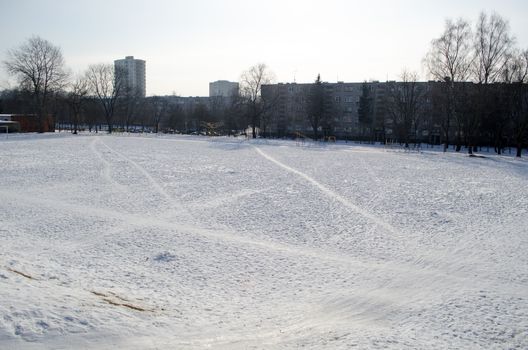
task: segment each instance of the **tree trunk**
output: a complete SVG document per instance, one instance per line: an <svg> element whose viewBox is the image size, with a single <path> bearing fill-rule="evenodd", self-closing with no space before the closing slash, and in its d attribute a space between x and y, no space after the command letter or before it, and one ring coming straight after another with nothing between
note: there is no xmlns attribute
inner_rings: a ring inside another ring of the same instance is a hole
<svg viewBox="0 0 528 350"><path fill-rule="evenodd" d="M73 134L77 134L78 125L77 124L77 118L78 117L74 116L73 126L74 130L73 129Z"/></svg>
<svg viewBox="0 0 528 350"><path fill-rule="evenodd" d="M313 135L314 141L317 141L318 139L318 128L316 127L312 127L313 131Z"/></svg>
<svg viewBox="0 0 528 350"><path fill-rule="evenodd" d="M110 135L112 132L112 128L113 124L111 118L107 116L107 120L108 132Z"/></svg>
<svg viewBox="0 0 528 350"><path fill-rule="evenodd" d="M43 109L41 100L37 94L34 101L38 126L38 133L43 133L43 121L44 107Z"/></svg>

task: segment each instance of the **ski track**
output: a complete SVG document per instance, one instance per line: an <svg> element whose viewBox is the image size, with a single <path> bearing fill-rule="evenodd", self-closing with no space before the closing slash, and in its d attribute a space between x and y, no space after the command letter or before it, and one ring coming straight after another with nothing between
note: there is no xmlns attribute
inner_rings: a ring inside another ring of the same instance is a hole
<svg viewBox="0 0 528 350"><path fill-rule="evenodd" d="M370 212L350 202L350 201L336 193L310 176L283 163L274 158L263 151L258 147L253 145L254 148L261 156L282 168L304 179L313 185L326 195L342 204L346 207L370 220L370 221L391 233L397 236L402 235L399 231L391 225L383 220L378 216L374 215Z"/></svg>

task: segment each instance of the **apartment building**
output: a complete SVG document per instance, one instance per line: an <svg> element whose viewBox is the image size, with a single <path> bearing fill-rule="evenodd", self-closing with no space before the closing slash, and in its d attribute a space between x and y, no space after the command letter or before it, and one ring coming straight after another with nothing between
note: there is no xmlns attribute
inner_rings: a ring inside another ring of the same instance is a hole
<svg viewBox="0 0 528 350"><path fill-rule="evenodd" d="M209 83L209 97L223 97L227 98L238 95L239 90L239 82L232 82L225 80L220 80Z"/></svg>
<svg viewBox="0 0 528 350"><path fill-rule="evenodd" d="M322 82L325 98L328 102L326 109L327 116L325 121L326 125L322 123L319 129L321 134L332 135L341 138L349 138L381 141L395 137L400 130L396 130L396 126L401 126L401 122L395 119L394 109L397 96L406 85L401 82L353 82L349 83L340 81L336 83ZM262 86L262 95L265 100L272 101L274 105L267 117L267 129L270 133L279 137L286 136L291 136L299 132L311 136L313 131L308 117L310 93L313 84L283 83ZM416 123L408 127L414 133L411 137L423 139L439 133L438 128L430 118L420 118L420 126ZM421 99L418 113L425 114L430 110L430 101L431 90L434 86L434 82L416 82L414 88ZM359 110L361 98L365 98L365 92L370 101L368 121L360 120Z"/></svg>
<svg viewBox="0 0 528 350"><path fill-rule="evenodd" d="M124 84L125 92L132 95L140 97L146 97L146 60L136 59L132 56L127 56L123 59L115 60L114 65L116 77L122 77Z"/></svg>

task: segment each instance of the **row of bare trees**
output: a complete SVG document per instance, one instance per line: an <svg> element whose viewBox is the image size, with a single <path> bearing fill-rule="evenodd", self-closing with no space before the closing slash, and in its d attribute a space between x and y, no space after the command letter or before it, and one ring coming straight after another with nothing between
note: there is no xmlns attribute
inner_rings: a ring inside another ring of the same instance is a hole
<svg viewBox="0 0 528 350"><path fill-rule="evenodd" d="M465 19L447 20L443 34L431 42L431 47L424 60L429 76L435 80L444 82L442 89L436 92L437 110L443 111L437 121L442 127L445 150L448 146L453 123L455 124L457 150L459 150L463 139L468 147L468 152L472 153L478 137L491 132L495 141L495 146L500 154L505 130L510 127L515 135L519 155L526 138L526 100L526 86L528 75L528 50L520 51L515 46L515 38L510 32L508 21L495 13L491 14L481 13L474 27ZM471 81L474 85L466 84Z"/></svg>
<svg viewBox="0 0 528 350"><path fill-rule="evenodd" d="M265 122L265 115L271 104L262 98L261 89L262 85L271 83L274 78L270 70L262 63L250 68L241 75L240 86L240 94L229 99L229 103L223 103L221 108L215 108L214 100L206 104L200 103L185 107L170 103L170 98L157 96L146 98L139 96L125 84L124 74L111 64L92 64L83 73L74 75L67 69L60 48L36 35L17 48L8 51L7 58L3 63L8 73L17 79L20 88L15 91L4 91L2 99L6 105L17 100L20 104L10 111L22 110L36 114L42 133L42 122L47 115L54 114L58 122L67 122L76 134L81 124L96 129L104 122L110 134L117 123L119 128L128 131L134 125L148 126L151 131L158 132L161 126L174 130L199 131L205 123L216 122L228 133L245 129L249 125L252 129L252 136L256 138L258 126ZM29 101L31 108L26 108Z"/></svg>
<svg viewBox="0 0 528 350"><path fill-rule="evenodd" d="M403 72L400 82L386 82L383 108L377 107L368 85L364 85L357 109L361 138L379 132L385 137L385 130L391 129L392 136L405 145L417 138L419 127L425 124L440 127L445 150L452 143L458 151L464 144L470 153L477 144L492 143L500 153L506 142L517 144L519 154L527 141L528 127L527 104L528 50L521 51L517 49L507 21L496 14L489 15L482 13L473 27L465 19L447 20L442 34L431 42L430 49L423 61L429 75L436 83L419 83L417 73ZM263 94L263 87L274 82L273 74L264 63L251 67L240 76L240 94L218 104L212 99L197 103L183 104L168 97L156 97L142 98L126 87L120 73L110 64L91 64L85 72L74 77L66 68L60 49L42 38L33 37L18 48L10 51L4 65L8 72L18 79L21 93L16 97L25 96L40 121L50 112L72 126L75 133L81 124L98 129L103 122L110 133L115 126L127 131L139 124L155 132L161 129L188 132L201 132L204 128L228 134L250 128L251 136L255 138L259 129L264 136L274 122L274 110L280 97L280 93ZM298 101L298 107L317 140L321 131L325 137L331 135L338 113L331 88L318 77ZM279 121L286 130L290 121L284 119Z"/></svg>
<svg viewBox="0 0 528 350"><path fill-rule="evenodd" d="M91 65L84 74L72 78L72 74L67 68L60 48L42 38L36 36L29 39L19 47L8 51L7 58L3 63L8 73L17 79L20 89L25 92L32 104L32 111L37 117L40 130L42 132L42 121L50 112L50 108L55 103L52 99L67 92L67 100L72 112L72 119L74 123L76 132L79 120L88 96L95 96L104 112L109 132L112 132L112 120L114 113L117 99L123 87L122 80L117 77L113 66L109 64L99 64Z"/></svg>
<svg viewBox="0 0 528 350"><path fill-rule="evenodd" d="M408 147L411 138L418 140L418 128L428 126L430 132L440 128L445 151L452 144L458 152L464 145L471 155L477 145L491 145L495 147L496 152L500 154L506 145L514 145L517 149L517 156L521 155L522 149L528 144L528 50L521 51L515 47L515 39L510 32L508 22L496 13L491 14L481 13L473 28L466 19L446 20L444 31L440 37L432 40L430 48L423 62L431 81L420 83L416 73L404 71L399 82L388 82L383 84L385 92L381 108L374 114L373 89L365 82L357 111L361 130L368 130L373 140L376 129L384 130L389 125L395 139Z"/></svg>

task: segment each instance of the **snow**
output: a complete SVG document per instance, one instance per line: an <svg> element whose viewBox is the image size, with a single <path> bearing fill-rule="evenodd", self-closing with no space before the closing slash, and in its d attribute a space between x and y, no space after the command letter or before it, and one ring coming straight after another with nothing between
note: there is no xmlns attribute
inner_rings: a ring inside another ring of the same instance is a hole
<svg viewBox="0 0 528 350"><path fill-rule="evenodd" d="M166 348L189 349L324 349L426 349L523 349L528 348L528 161L486 154L486 158L469 158L466 154L433 151L411 152L352 144L332 145L259 140L174 136L144 136L70 135L64 133L43 135L20 134L0 139L0 348L5 349L147 349Z"/></svg>

